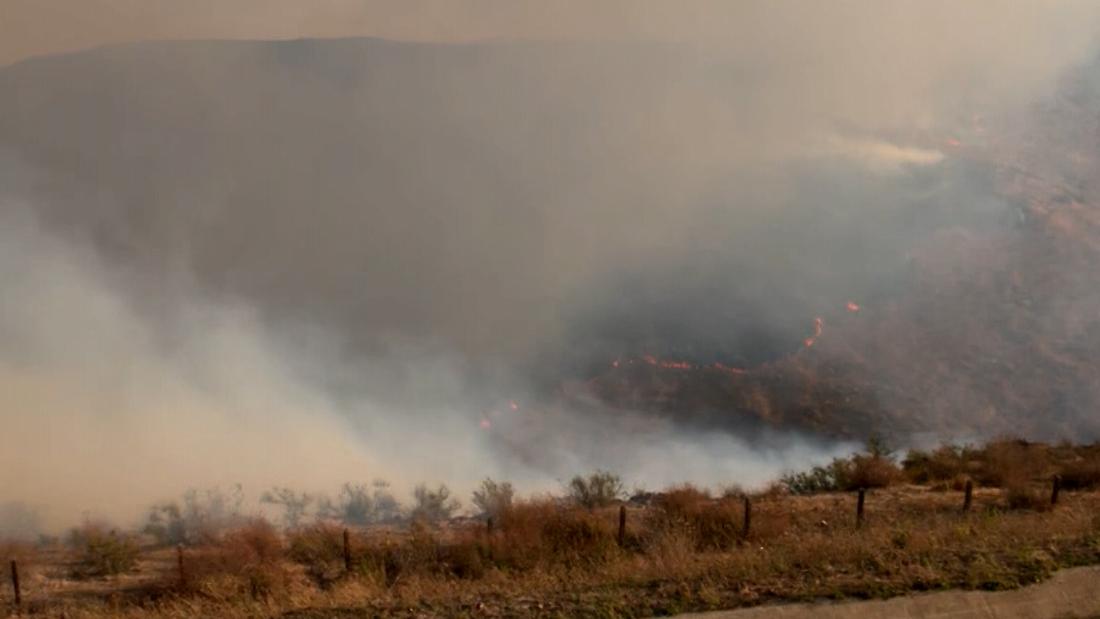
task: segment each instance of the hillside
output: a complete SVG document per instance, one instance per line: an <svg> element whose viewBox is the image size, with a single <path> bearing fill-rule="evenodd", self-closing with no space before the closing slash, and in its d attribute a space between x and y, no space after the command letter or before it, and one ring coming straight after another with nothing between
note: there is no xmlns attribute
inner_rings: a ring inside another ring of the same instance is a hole
<svg viewBox="0 0 1100 619"><path fill-rule="evenodd" d="M793 116L772 118L762 111L772 77L750 65L692 58L672 46L517 43L433 45L352 39L331 41L158 43L132 45L32 60L0 69L0 160L9 204L26 204L49 230L95 247L134 304L159 324L170 324L192 290L244 305L280 330L305 324L327 332L347 361L437 354L463 367L460 391L480 406L506 398L517 383L534 401L602 414L640 410L705 428L776 427L840 437L1019 433L1045 439L1099 437L1100 249L1095 66L1082 68L1024 118L977 127L945 126L905 138L944 160L881 174L844 159L759 151L757 144L819 128ZM351 370L350 387L384 394L392 381ZM944 137L966 129L965 143Z"/></svg>
<svg viewBox="0 0 1100 619"><path fill-rule="evenodd" d="M729 425L757 419L772 427L793 426L828 435L863 438L874 431L904 441L910 436L969 437L1009 434L1048 438L1096 438L1100 433L1100 382L1100 321L1100 162L1096 130L1100 99L1096 86L1100 67L1094 63L1067 76L1056 94L1037 103L1020 124L981 129L974 145L962 144L952 156L988 166L994 171L993 196L1010 206L1011 225L980 235L961 227L944 229L922 241L911 255L909 279L898 293L847 308L833 307L823 317L822 335L811 344L777 360L731 372L699 364L655 363L638 358L609 368L574 396L594 395L616 407L654 409L709 425Z"/></svg>

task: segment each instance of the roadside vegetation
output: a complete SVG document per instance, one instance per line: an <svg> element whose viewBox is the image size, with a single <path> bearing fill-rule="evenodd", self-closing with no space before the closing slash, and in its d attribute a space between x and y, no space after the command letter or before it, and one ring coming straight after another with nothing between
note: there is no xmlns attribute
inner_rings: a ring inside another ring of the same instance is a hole
<svg viewBox="0 0 1100 619"><path fill-rule="evenodd" d="M410 506L402 507L384 484L346 485L336 500L273 488L269 504L283 507L282 525L241 515L235 492L190 493L179 505L155 507L141 535L87 525L62 539L0 544L0 559L25 565L24 610L65 617L148 616L174 617L571 616L650 616L789 600L864 598L952 588L1005 589L1038 582L1059 568L1100 562L1100 446L1046 445L1006 439L981 446L954 446L896 454L875 440L862 451L748 494L733 488L717 494L689 484L627 497L619 477L603 470L569 480L560 496L519 497L508 482L485 480L470 497L470 516L456 516L461 504L445 486L417 486ZM865 517L857 522L855 490L866 490ZM973 488L972 505L963 512L966 482ZM1052 506L1052 488L1057 475L1061 495ZM4 590L0 603L11 604L10 590Z"/></svg>

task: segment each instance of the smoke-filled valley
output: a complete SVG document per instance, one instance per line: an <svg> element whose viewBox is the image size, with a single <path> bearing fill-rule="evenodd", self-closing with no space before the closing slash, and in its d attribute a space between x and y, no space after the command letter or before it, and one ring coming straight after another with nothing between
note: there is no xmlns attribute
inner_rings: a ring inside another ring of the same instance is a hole
<svg viewBox="0 0 1100 619"><path fill-rule="evenodd" d="M946 51L924 57L904 41L897 76L848 52L818 57L814 42L696 46L677 41L401 43L376 39L148 42L28 60L0 69L0 409L0 502L24 502L56 528L84 513L124 522L189 487L241 484L257 493L275 484L329 490L346 481L385 478L402 490L422 480L466 490L485 476L510 479L527 490L551 489L573 474L604 467L648 488L683 480L753 486L843 452L878 434L897 447L1016 434L1043 440L1100 438L1100 296L1100 158L1096 157L1100 74L1091 37L1080 35L1050 46L1041 63L979 55L983 63L965 64Z"/></svg>

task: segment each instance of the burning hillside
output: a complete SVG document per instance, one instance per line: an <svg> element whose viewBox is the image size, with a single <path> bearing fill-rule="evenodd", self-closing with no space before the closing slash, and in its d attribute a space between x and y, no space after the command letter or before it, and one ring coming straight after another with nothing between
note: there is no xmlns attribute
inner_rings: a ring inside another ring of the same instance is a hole
<svg viewBox="0 0 1100 619"><path fill-rule="evenodd" d="M1100 354L1100 160L1095 127L1100 98L1095 86L1100 70L1095 65L1067 82L1054 98L1037 107L1026 130L1011 132L965 151L967 165L985 165L994 171L993 193L1005 204L1008 223L997 230L974 232L962 226L945 227L926 237L909 253L910 269L899 291L862 304L853 301L823 318L814 318L802 348L768 362L736 368L646 356L626 362L618 360L565 398L577 400L592 396L614 408L653 411L709 427L729 427L751 423L798 428L829 436L860 437L879 432L897 437L925 433L960 437L1013 433L1046 438L1094 438L1100 435ZM959 158L966 146L951 137Z"/></svg>

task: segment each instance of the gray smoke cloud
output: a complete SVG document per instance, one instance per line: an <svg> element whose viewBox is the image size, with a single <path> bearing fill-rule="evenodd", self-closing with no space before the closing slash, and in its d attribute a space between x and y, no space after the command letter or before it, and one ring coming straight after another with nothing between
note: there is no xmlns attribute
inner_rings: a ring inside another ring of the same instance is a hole
<svg viewBox="0 0 1100 619"><path fill-rule="evenodd" d="M650 487L683 479L754 484L852 447L791 434L716 431L634 411L567 408L555 394L562 381L583 379L618 356L656 352L678 358L743 365L773 360L796 350L821 309L891 295L923 242L953 228L979 234L1012 226L1017 212L993 193L990 166L956 155L951 139L979 140L974 125L1004 126L1093 52L1097 7L1085 2L1046 7L998 3L801 4L606 4L547 16L532 5L475 3L459 18L447 2L424 7L455 19L445 32L417 28L423 21L391 12L387 34L431 41L508 38L492 43L402 43L372 39L142 43L22 62L0 70L1 251L0 382L11 398L4 411L2 499L42 506L58 524L84 509L122 520L190 485L242 483L255 492L273 483L329 488L346 480L444 481L464 490L485 475L510 478L535 491L599 465ZM160 4L179 19L106 38L258 37L250 27L211 33L196 4ZM330 3L292 19L301 29L266 36L361 34L348 6ZM226 25L255 4L217 4ZM262 20L278 27L278 2Z"/></svg>
<svg viewBox="0 0 1100 619"><path fill-rule="evenodd" d="M0 309L0 383L6 393L0 447L5 463L0 478L7 512L0 512L0 531L25 536L29 521L50 531L73 524L80 514L131 523L152 501L177 496L188 488L242 485L255 499L261 489L276 485L331 491L343 480L387 479L403 490L422 480L442 481L466 492L483 476L514 479L528 491L552 490L569 474L599 466L624 471L632 484L657 487L687 478L715 482L731 479L758 485L784 470L847 448L788 436L762 449L736 437L686 433L669 422L651 418L589 419L555 408L537 412L545 434L534 438L528 421L498 419L496 412L477 408L455 360L410 350L353 366L370 384L391 381L389 389L363 388L350 395L334 387L331 373L347 366L333 354L324 334L275 334L249 306L213 302L197 289L177 298L170 322L143 317L126 284L89 249L45 231L26 210L8 203L0 223L0 274L6 286ZM492 417L517 442L519 454L502 455L491 434L477 422ZM545 442L535 451L530 446L534 439Z"/></svg>

